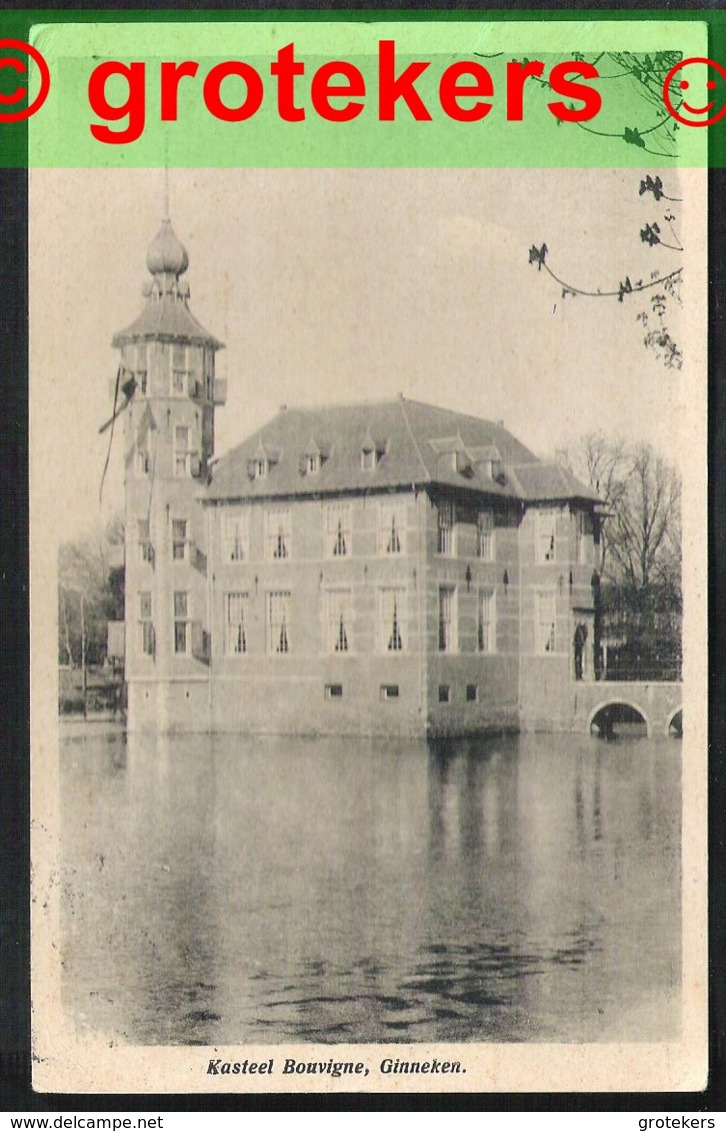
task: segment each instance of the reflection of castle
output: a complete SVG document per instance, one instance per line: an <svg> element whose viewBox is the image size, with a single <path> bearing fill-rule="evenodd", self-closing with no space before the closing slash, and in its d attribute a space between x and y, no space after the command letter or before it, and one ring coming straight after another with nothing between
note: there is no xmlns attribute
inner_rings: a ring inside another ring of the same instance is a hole
<svg viewBox="0 0 726 1131"><path fill-rule="evenodd" d="M348 406L286 410L213 465L215 407L225 402L227 384L214 376L218 342L191 314L185 273L189 258L166 220L149 248L146 304L138 319L113 339L122 354L122 384L131 401L126 412L126 665L130 726L265 731L407 734L466 732L524 724L579 680L593 680L594 613L592 579L599 525L594 494L560 466L540 462L501 425L404 399Z"/></svg>

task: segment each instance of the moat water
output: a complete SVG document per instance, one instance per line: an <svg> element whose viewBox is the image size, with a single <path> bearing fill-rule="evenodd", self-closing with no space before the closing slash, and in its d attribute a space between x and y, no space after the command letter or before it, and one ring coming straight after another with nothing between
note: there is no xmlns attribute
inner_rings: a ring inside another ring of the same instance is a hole
<svg viewBox="0 0 726 1131"><path fill-rule="evenodd" d="M440 746L343 740L251 739L229 736L141 737L88 724L64 734L61 752L63 877L62 944L64 1006L81 1032L135 1044L226 1044L298 1042L663 1040L677 1037L680 1023L680 741L625 737L611 743L588 737L539 735L473 740Z"/></svg>

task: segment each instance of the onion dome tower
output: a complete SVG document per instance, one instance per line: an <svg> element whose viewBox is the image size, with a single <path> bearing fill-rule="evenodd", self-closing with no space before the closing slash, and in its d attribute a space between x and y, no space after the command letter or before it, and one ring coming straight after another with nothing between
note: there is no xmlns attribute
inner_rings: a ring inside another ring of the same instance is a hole
<svg viewBox="0 0 726 1131"><path fill-rule="evenodd" d="M121 351L120 383L128 402L125 418L125 666L128 689L130 729L168 730L201 722L207 702L209 647L204 514L197 498L213 453L215 408L226 401L226 383L215 377L215 354L223 345L199 323L190 310L190 288L185 276L190 260L167 218L148 247L146 262L150 277L143 286L144 307L136 320L113 337L113 346Z"/></svg>

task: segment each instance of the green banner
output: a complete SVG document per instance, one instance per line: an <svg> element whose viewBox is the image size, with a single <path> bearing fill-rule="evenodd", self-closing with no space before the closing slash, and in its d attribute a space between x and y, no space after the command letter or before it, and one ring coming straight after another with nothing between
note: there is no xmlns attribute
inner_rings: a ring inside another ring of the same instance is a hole
<svg viewBox="0 0 726 1131"><path fill-rule="evenodd" d="M500 12L442 18L438 12L371 21L370 12L261 20L259 12L223 20L206 13L116 13L8 13L0 16L0 162L1 166L70 167L644 167L724 165L726 124L726 14L680 14L637 13L637 19L550 12L546 20Z"/></svg>

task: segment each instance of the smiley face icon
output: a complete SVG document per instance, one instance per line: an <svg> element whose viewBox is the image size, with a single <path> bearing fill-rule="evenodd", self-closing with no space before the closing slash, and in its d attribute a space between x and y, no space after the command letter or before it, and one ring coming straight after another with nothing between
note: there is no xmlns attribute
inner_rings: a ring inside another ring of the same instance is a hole
<svg viewBox="0 0 726 1131"><path fill-rule="evenodd" d="M663 85L663 98L668 113L683 125L694 127L710 126L726 115L726 69L713 60L703 57L692 57L679 62L668 72Z"/></svg>

